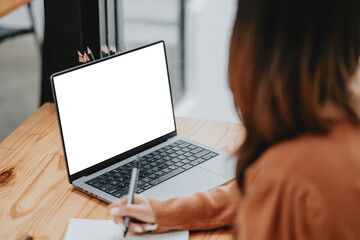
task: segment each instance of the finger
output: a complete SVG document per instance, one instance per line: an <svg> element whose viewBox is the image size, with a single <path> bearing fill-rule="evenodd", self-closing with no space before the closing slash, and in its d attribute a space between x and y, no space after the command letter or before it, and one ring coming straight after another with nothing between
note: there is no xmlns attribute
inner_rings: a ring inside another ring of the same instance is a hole
<svg viewBox="0 0 360 240"><path fill-rule="evenodd" d="M141 223L137 223L131 222L128 230L129 232L137 234L140 234L153 231L157 229L158 227L159 226L155 224Z"/></svg>
<svg viewBox="0 0 360 240"><path fill-rule="evenodd" d="M125 223L125 219L124 217L116 216L114 218L114 223L119 224L120 226L120 224L124 225ZM140 221L136 219L133 218L132 217L131 222L136 223L141 223L139 224L145 223L147 222ZM147 223L149 225L153 223Z"/></svg>
<svg viewBox="0 0 360 240"><path fill-rule="evenodd" d="M130 223L129 229L128 231L136 234L140 234L145 232L144 228L143 227L144 224L136 223Z"/></svg>
<svg viewBox="0 0 360 240"><path fill-rule="evenodd" d="M108 207L109 209L115 207L116 207L127 204L127 202L128 196L126 196L128 195L124 196L118 199L112 203L108 205Z"/></svg>
<svg viewBox="0 0 360 240"><path fill-rule="evenodd" d="M146 201L146 197L141 196L137 194L134 194L133 203L134 204L140 204L145 202Z"/></svg>
<svg viewBox="0 0 360 240"><path fill-rule="evenodd" d="M113 216L119 215L118 214L118 213L120 209L119 207L111 207L113 208L109 208L109 213Z"/></svg>
<svg viewBox="0 0 360 240"><path fill-rule="evenodd" d="M137 221L144 222L150 222L148 223L154 222L154 218L153 218L151 210L146 207L148 206L136 205L129 205L131 206L124 205L126 206L112 208L109 210L111 215L113 215L115 218L120 217L118 218L123 218L127 216L131 217L134 221L139 220Z"/></svg>
<svg viewBox="0 0 360 240"><path fill-rule="evenodd" d="M125 226L125 222L123 217L114 217L114 221L116 224Z"/></svg>
<svg viewBox="0 0 360 240"><path fill-rule="evenodd" d="M153 231L158 229L158 225L156 224L144 224L144 227L145 231Z"/></svg>
<svg viewBox="0 0 360 240"><path fill-rule="evenodd" d="M144 206L140 205L126 205L118 209L117 216L124 216L122 217L128 216L142 221L146 221L148 217L149 213L149 212Z"/></svg>
<svg viewBox="0 0 360 240"><path fill-rule="evenodd" d="M156 230L158 227L158 225L156 224L136 223L131 223L129 227L129 231L136 234L142 234L140 233L150 232Z"/></svg>
<svg viewBox="0 0 360 240"><path fill-rule="evenodd" d="M150 232L156 230L157 230L158 226L157 224L146 223L138 222L134 222L133 219L130 223L130 225L128 231L133 233L137 233L138 234L144 232ZM125 229L125 223L124 218L120 217L115 217L114 220L115 224L119 225L124 231Z"/></svg>
<svg viewBox="0 0 360 240"><path fill-rule="evenodd" d="M121 207L123 205L127 205L128 195L126 195L119 199L109 205L108 206L109 209L115 207ZM135 194L133 198L133 204L140 204L144 202L145 200L145 198L136 194Z"/></svg>
<svg viewBox="0 0 360 240"><path fill-rule="evenodd" d="M131 221L129 226L128 231L132 233L136 233L138 234L144 232L144 229L150 224L143 223L139 223L133 222ZM115 224L119 225L125 232L125 223L124 218L120 217L115 217L114 220Z"/></svg>
<svg viewBox="0 0 360 240"><path fill-rule="evenodd" d="M114 203L110 205L109 206L109 211L111 215L121 217L129 216L135 219L137 219L144 222L154 222L154 214L148 198L136 195L135 197L134 195L134 204L129 205L125 204L127 197L123 197L123 199L119 199Z"/></svg>

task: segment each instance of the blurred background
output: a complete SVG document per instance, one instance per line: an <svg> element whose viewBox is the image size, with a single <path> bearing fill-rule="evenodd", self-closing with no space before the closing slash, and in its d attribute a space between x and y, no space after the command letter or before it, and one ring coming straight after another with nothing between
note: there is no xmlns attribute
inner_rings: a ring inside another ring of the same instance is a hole
<svg viewBox="0 0 360 240"><path fill-rule="evenodd" d="M171 82L176 116L234 122L238 122L233 106L230 92L227 85L227 68L229 40L236 7L236 0L116 0L98 0L100 44L114 45L121 49L130 49L159 40L165 40L167 50ZM42 83L44 76L42 69L52 59L42 58L45 23L44 5L51 1L33 0L30 6L25 5L7 14L0 19L0 31L12 29L17 30L22 29L25 33L9 37L3 37L0 42L0 142L4 139L24 121L39 108L42 103L50 100L41 100ZM76 51L64 52L77 62L78 57ZM76 49L82 51L86 49Z"/></svg>
<svg viewBox="0 0 360 240"><path fill-rule="evenodd" d="M49 76L53 73L79 64L77 50L84 51L88 45L96 56L100 56L100 45L115 46L119 49L130 49L159 40L164 40L166 44L172 90L176 116L231 122L240 122L234 109L230 91L227 84L227 70L229 41L237 4L237 0L69 0L36 0L8 12L4 12L4 2L27 2L27 0L0 0L0 61L0 142L4 139L45 102L53 101L49 83Z"/></svg>

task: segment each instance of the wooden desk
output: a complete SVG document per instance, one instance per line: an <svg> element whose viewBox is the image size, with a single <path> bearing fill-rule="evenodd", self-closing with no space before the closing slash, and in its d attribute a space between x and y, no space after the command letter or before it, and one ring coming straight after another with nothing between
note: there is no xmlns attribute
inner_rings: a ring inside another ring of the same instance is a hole
<svg viewBox="0 0 360 240"><path fill-rule="evenodd" d="M31 0L0 0L0 18L13 11L23 5L27 4L31 2Z"/></svg>
<svg viewBox="0 0 360 240"><path fill-rule="evenodd" d="M64 235L70 217L96 219L113 219L108 212L106 204L74 189L68 182L55 108L53 104L48 103L44 105L0 144L0 239L62 239ZM178 134L231 153L239 144L243 135L243 130L239 124L225 123L211 121L177 118ZM231 239L231 230L218 230L192 233L190 239L199 240Z"/></svg>

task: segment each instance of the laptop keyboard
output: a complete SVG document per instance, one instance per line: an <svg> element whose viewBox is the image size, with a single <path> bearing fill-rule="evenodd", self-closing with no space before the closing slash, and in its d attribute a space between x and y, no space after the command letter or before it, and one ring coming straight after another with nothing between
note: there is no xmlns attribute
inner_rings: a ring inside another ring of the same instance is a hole
<svg viewBox="0 0 360 240"><path fill-rule="evenodd" d="M178 141L157 150L144 156L140 157L140 169L138 182L136 192L138 194L150 188L159 184L164 181L198 165L218 155L217 153L208 150L182 140L178 140ZM103 174L86 182L89 185L100 190L104 191L113 196L118 198L124 195L128 194L131 175L134 164L132 161L124 165Z"/></svg>

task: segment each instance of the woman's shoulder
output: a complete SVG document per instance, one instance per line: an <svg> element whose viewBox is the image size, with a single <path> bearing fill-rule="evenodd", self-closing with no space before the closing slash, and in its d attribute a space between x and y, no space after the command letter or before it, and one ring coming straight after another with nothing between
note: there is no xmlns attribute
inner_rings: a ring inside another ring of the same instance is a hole
<svg viewBox="0 0 360 240"><path fill-rule="evenodd" d="M301 160L302 164L305 159L311 159L325 156L329 154L335 154L338 152L357 150L358 148L352 150L353 142L360 139L360 126L355 126L346 122L340 122L335 124L334 124L329 133L316 135L317 134L305 134L294 139L287 140L279 143L267 149L260 157L257 161L265 164L269 161L273 162L279 161L283 164L286 162L292 163Z"/></svg>
<svg viewBox="0 0 360 240"><path fill-rule="evenodd" d="M256 178L257 175L276 175L277 178L296 177L303 181L307 180L314 182L324 177L329 177L342 171L359 168L360 164L360 148L357 146L360 141L360 128L347 123L338 123L331 129L330 133L323 135L313 135L307 134L291 140L284 141L273 146L266 150L259 158L246 172L246 177ZM357 169L359 176L360 174L360 169Z"/></svg>
<svg viewBox="0 0 360 240"><path fill-rule="evenodd" d="M276 226L271 226L267 229L273 229L279 226L283 229L288 229L290 225L300 227L296 232L303 232L312 235L307 239L329 239L331 233L335 233L339 236L345 236L344 229L348 229L352 235L359 235L358 227L360 212L360 208L354 208L360 200L359 190L360 174L360 149L357 145L360 141L360 128L345 124L339 124L327 135L320 136L312 135L305 135L298 138L280 143L264 152L256 162L245 171L245 196L243 206L247 219L251 219L261 210L262 216L254 222L263 221L267 216L270 223L277 219Z"/></svg>

